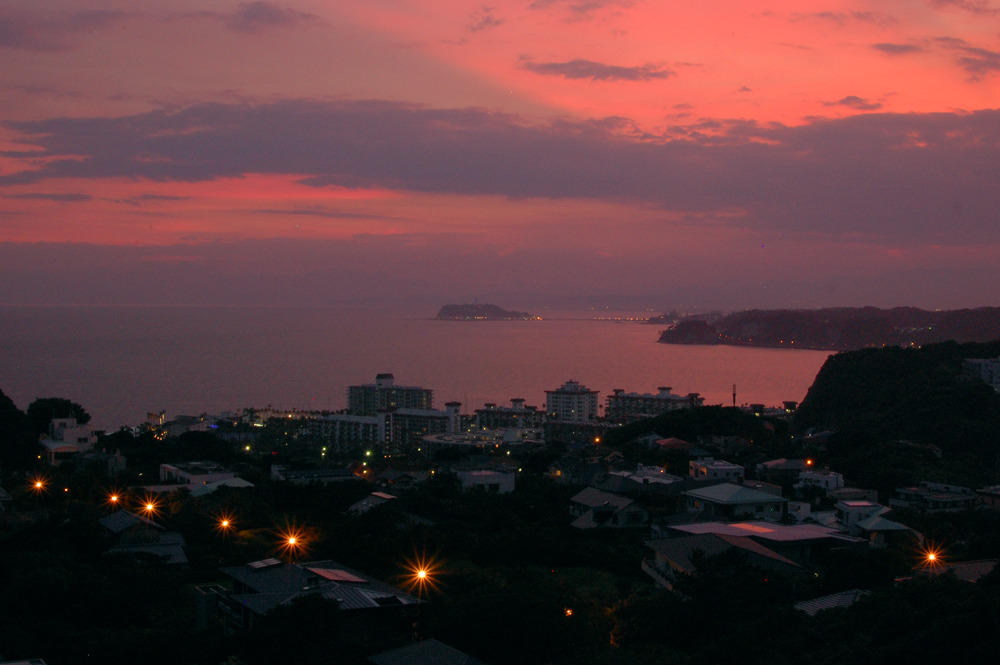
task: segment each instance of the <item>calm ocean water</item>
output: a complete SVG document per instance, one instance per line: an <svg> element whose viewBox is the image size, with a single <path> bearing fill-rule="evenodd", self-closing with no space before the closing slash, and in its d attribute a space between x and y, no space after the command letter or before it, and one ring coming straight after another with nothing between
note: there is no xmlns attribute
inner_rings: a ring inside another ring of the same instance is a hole
<svg viewBox="0 0 1000 665"><path fill-rule="evenodd" d="M94 427L110 429L143 421L147 412L165 410L168 415L212 413L249 407L344 409L348 385L373 382L376 373L393 372L397 385L417 385L434 389L435 407L454 400L468 413L488 402L508 405L511 397L523 397L529 405L544 406L545 392L573 379L601 392L601 402L614 387L631 392L655 392L659 386L671 386L676 393L700 392L709 404L732 404L732 385L737 384L737 402L779 405L784 400L801 400L829 352L708 346L676 346L657 343L658 326L593 320L590 313L558 313L536 322L454 322L430 320L434 313L364 310L269 308L103 307L0 307L0 388L23 410L36 397L66 397L83 405L92 414Z"/></svg>

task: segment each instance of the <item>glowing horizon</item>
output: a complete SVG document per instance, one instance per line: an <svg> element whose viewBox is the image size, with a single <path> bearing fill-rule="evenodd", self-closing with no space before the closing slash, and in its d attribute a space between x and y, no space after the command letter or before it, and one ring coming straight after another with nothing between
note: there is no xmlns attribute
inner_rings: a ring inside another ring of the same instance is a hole
<svg viewBox="0 0 1000 665"><path fill-rule="evenodd" d="M0 130L0 253L43 257L0 274L10 302L37 302L43 296L25 283L106 279L129 263L126 248L184 257L221 247L229 274L252 275L257 243L295 244L294 259L274 250L265 271L299 284L302 261L322 265L342 255L392 256L376 277L386 286L406 280L408 294L492 293L508 289L512 273L527 285L549 283L571 265L580 279L564 295L635 293L637 272L645 292L669 300L675 292L742 307L781 302L780 285L800 285L785 298L791 304L909 304L931 307L995 304L996 294L982 283L1000 278L997 180L1000 5L955 0L783 3L710 2L683 8L610 0L583 4L554 0L472 7L454 2L219 2L209 11L195 1L132 3L55 0L45 5L14 0L0 9L6 30L0 41L7 66ZM476 257L491 268L456 279L428 266L428 256ZM160 274L155 285L133 277L134 291L163 302L157 291L188 289L177 270ZM752 293L721 294L725 283L753 286ZM59 257L71 245L79 266L70 271ZM261 290L212 297L259 301ZM703 288L705 265L720 285ZM123 293L107 292L102 301L121 302ZM596 288L587 272L601 272Z"/></svg>

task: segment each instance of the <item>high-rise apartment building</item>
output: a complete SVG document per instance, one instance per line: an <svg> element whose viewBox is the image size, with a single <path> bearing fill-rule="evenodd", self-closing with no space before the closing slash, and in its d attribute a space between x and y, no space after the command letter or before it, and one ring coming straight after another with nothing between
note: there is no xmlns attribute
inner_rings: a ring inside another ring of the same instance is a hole
<svg viewBox="0 0 1000 665"><path fill-rule="evenodd" d="M614 422L625 423L648 417L654 417L675 410L700 406L704 404L704 399L697 393L690 393L686 395L673 394L670 387L660 387L657 394L642 393L627 393L621 389L615 389L612 395L608 395L605 411L605 418Z"/></svg>
<svg viewBox="0 0 1000 665"><path fill-rule="evenodd" d="M591 390L571 379L558 389L546 391L546 406L549 417L556 421L563 422L583 423L596 420L598 416L598 391Z"/></svg>
<svg viewBox="0 0 1000 665"><path fill-rule="evenodd" d="M390 372L376 375L375 383L352 386L348 387L348 409L351 414L358 415L373 416L382 411L400 409L432 409L432 390L418 387L394 385L394 377Z"/></svg>

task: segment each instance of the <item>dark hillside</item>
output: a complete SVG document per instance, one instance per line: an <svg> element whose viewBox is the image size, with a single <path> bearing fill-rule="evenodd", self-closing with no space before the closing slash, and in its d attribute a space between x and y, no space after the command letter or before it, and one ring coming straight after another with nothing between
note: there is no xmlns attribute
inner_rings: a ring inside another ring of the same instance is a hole
<svg viewBox="0 0 1000 665"><path fill-rule="evenodd" d="M934 445L949 453L963 453L1000 451L1000 396L984 382L961 377L962 363L965 358L995 358L1000 356L1000 341L983 344L948 342L910 349L893 347L845 352L831 356L822 367L796 414L796 424L802 428L830 429L845 432L863 432L874 440L904 439L915 443Z"/></svg>

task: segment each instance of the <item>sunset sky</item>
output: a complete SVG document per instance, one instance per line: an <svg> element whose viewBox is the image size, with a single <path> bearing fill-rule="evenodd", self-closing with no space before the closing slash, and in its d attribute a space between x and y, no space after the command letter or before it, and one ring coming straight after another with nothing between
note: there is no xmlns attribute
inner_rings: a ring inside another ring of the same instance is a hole
<svg viewBox="0 0 1000 665"><path fill-rule="evenodd" d="M329 304L492 302L509 307L617 303L728 309L860 305L950 308L1000 304L1000 0L756 1L531 0L482 4L441 0L238 2L191 0L1 0L0 22L0 304Z"/></svg>

